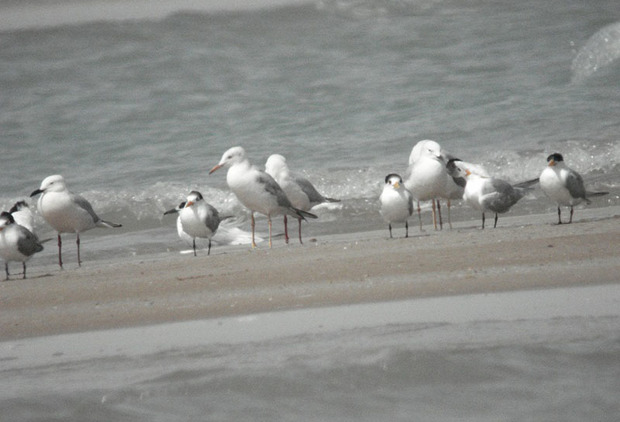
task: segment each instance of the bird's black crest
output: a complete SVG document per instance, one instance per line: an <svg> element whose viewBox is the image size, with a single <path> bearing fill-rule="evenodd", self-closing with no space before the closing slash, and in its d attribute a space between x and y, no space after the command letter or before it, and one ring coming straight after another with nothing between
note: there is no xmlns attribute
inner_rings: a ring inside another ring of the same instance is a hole
<svg viewBox="0 0 620 422"><path fill-rule="evenodd" d="M198 199L202 200L203 198L203 197L200 192L196 191L192 191L191 190L190 195L194 194Z"/></svg>
<svg viewBox="0 0 620 422"><path fill-rule="evenodd" d="M9 213L13 213L18 211L25 207L27 208L28 206L26 202L22 200L23 201L19 201L14 204L9 211Z"/></svg>
<svg viewBox="0 0 620 422"><path fill-rule="evenodd" d="M458 161L462 161L461 159L457 158L452 158L447 162L446 167L449 168L454 168L457 166L454 163Z"/></svg>
<svg viewBox="0 0 620 422"><path fill-rule="evenodd" d="M564 161L563 158L563 156L559 153L553 153L547 157L547 162L549 162L552 160L556 162L559 162Z"/></svg>
<svg viewBox="0 0 620 422"><path fill-rule="evenodd" d="M11 213L4 211L1 212L0 217L4 217L5 218L11 223L15 223L15 221Z"/></svg>
<svg viewBox="0 0 620 422"><path fill-rule="evenodd" d="M401 176L395 173L391 173L387 175L385 179L385 183L388 183L389 179L393 177L397 177L398 178L400 183L402 183L402 179Z"/></svg>

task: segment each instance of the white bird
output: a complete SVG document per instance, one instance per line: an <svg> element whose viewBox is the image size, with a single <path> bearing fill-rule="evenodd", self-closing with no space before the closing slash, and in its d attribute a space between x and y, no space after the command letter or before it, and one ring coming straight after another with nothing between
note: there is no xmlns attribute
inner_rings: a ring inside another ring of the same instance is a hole
<svg viewBox="0 0 620 422"><path fill-rule="evenodd" d="M252 165L246 156L245 151L241 146L231 148L224 153L219 163L210 170L209 175L223 167L228 167L226 180L229 187L241 203L251 211L252 237L252 247L256 247L255 238L255 225L254 212L258 212L267 216L269 227L269 246L272 247L272 224L271 217L276 215L287 214L296 218L318 218L314 214L295 208L291 203L282 189L272 176Z"/></svg>
<svg viewBox="0 0 620 422"><path fill-rule="evenodd" d="M184 241L191 243L193 238L186 233L185 233L182 225L181 218L179 214L176 221L177 232L179 237ZM172 209L170 209L164 212L164 215L167 215L175 213L177 214L185 207L186 201L182 201L179 205Z"/></svg>
<svg viewBox="0 0 620 422"><path fill-rule="evenodd" d="M210 255L211 244L211 240L218 228L221 220L218 211L212 206L205 201L201 193L197 191L191 191L185 201L175 208L167 211L164 214L178 213L177 224L177 230L181 238L185 238L184 234L190 237L192 241L194 256L196 256L196 238L208 238L208 255Z"/></svg>
<svg viewBox="0 0 620 422"><path fill-rule="evenodd" d="M24 227L30 231L30 232L34 233L34 216L27 203L23 200L15 203L11 208L9 212L13 217L16 223Z"/></svg>
<svg viewBox="0 0 620 422"><path fill-rule="evenodd" d="M408 237L408 218L413 214L413 199L411 193L404 187L402 179L398 174L391 173L386 176L384 187L379 199L381 204L380 212L384 219L388 224L390 238L392 238L392 223L397 222L404 222L406 230L405 237Z"/></svg>
<svg viewBox="0 0 620 422"><path fill-rule="evenodd" d="M227 224L227 220L231 219L233 216L225 216L220 218L220 224L212 238L213 242L217 244L230 245L236 245L251 244L251 233L244 231L237 227L236 227L234 222ZM178 216L176 222L178 236L185 242L192 245L193 238L183 230L180 216ZM164 215L178 213L185 207L186 201L182 201L178 206L165 212ZM257 241L262 241L262 238L258 237Z"/></svg>
<svg viewBox="0 0 620 422"><path fill-rule="evenodd" d="M6 279L9 280L9 261L16 261L22 262L23 268L23 278L26 279L26 261L30 259L32 255L43 250L43 246L32 232L23 226L17 224L11 213L3 211L0 215L0 255L5 262Z"/></svg>
<svg viewBox="0 0 620 422"><path fill-rule="evenodd" d="M96 227L103 227L110 228L121 227L121 225L105 221L98 217L91 205L85 198L68 190L64 178L60 175L51 175L42 181L40 188L31 193L31 197L41 194L38 203L38 209L45 221L58 232L58 250L59 266L63 268L61 248L62 248L61 233L76 233L77 257L79 266L81 266L80 249L80 233Z"/></svg>
<svg viewBox="0 0 620 422"><path fill-rule="evenodd" d="M316 205L327 202L340 202L339 200L325 197L319 193L312 183L304 177L291 173L286 161L285 157L279 154L273 154L267 160L265 166L266 173L273 177L285 193L292 205L296 208L304 211L308 211ZM287 219L286 213L284 216L285 238L286 243L288 243ZM299 240L302 244L301 227L302 219L298 217L299 227Z"/></svg>
<svg viewBox="0 0 620 422"><path fill-rule="evenodd" d="M506 212L524 196L525 196L527 187L539 181L536 179L514 185L501 179L478 173L472 168L468 168L467 165L459 160L450 160L448 164L452 176L457 177L465 176L466 182L463 198L470 206L482 213L482 229L485 229L485 212L490 211L495 213L494 228L496 227L498 219L498 214Z"/></svg>
<svg viewBox="0 0 620 422"><path fill-rule="evenodd" d="M572 223L573 214L574 212L573 207L584 201L588 204L591 202L587 196L599 196L608 194L608 192L586 192L584 182L580 174L566 166L562 154L555 153L548 156L547 160L548 164L541 174L539 179L541 188L547 197L557 204L558 218L558 224L562 224L561 215L561 206L570 206L570 218L568 224Z"/></svg>
<svg viewBox="0 0 620 422"><path fill-rule="evenodd" d="M406 187L417 201L417 206L420 228L422 230L421 210L419 205L420 201L432 201L433 222L436 230L437 228L437 220L440 215L440 210L436 212L436 200L447 195L447 186L450 181L442 154L440 145L436 142L431 140L425 140L418 142L413 148L409 160L409 165L405 174L404 182Z"/></svg>
<svg viewBox="0 0 620 422"><path fill-rule="evenodd" d="M446 199L448 211L448 222L450 229L452 229L451 216L451 201L464 198L463 197L466 181L464 177L451 177L449 169L447 172L447 180L444 192L440 195L444 199ZM452 160L461 160L454 157L450 154L442 150L442 159L445 164ZM439 216L440 226L442 226L441 213L441 209L439 204L439 200L437 200L437 207ZM487 174L483 169L484 173L478 173L480 174Z"/></svg>

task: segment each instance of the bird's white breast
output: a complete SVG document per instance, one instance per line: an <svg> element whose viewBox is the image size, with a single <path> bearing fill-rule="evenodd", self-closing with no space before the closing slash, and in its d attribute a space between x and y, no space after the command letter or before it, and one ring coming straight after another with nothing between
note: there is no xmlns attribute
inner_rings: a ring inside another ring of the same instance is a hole
<svg viewBox="0 0 620 422"><path fill-rule="evenodd" d="M39 198L38 205L39 211L48 224L49 224L58 232L81 232L96 227L91 215L73 201L70 194L66 192L46 192Z"/></svg>
<svg viewBox="0 0 620 422"><path fill-rule="evenodd" d="M228 170L227 177L227 183L229 187L243 205L251 210L259 212L266 215L273 215L280 208L277 203L277 198L265 189L265 186L258 181L260 172L254 168L241 165L234 165Z"/></svg>
<svg viewBox="0 0 620 422"><path fill-rule="evenodd" d="M200 210L189 207L181 210L179 214L180 216L183 231L193 237L210 238L214 233L207 227L205 217L206 219L206 212L201 213Z"/></svg>
<svg viewBox="0 0 620 422"><path fill-rule="evenodd" d="M399 191L391 187L385 187L380 197L381 207L380 212L386 222L404 222L410 215L409 199L404 190Z"/></svg>
<svg viewBox="0 0 620 422"><path fill-rule="evenodd" d="M424 201L439 197L445 194L447 187L447 171L442 163L437 160L429 158L423 158L411 165L410 175L405 182L406 187L418 201Z"/></svg>
<svg viewBox="0 0 620 422"><path fill-rule="evenodd" d="M575 205L581 202L581 198L573 198L570 194L569 190L567 189L565 180L568 173L565 169L558 170L548 167L541 173L539 181L541 188L545 194L553 201L560 205Z"/></svg>

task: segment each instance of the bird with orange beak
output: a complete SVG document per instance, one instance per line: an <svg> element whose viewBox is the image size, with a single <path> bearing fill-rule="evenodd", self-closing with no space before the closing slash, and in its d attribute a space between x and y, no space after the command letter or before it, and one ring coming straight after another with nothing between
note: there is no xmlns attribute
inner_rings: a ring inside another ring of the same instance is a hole
<svg viewBox="0 0 620 422"><path fill-rule="evenodd" d="M177 222L179 235L182 239L185 237L183 233L192 239L192 243L194 256L196 256L196 238L204 238L208 239L208 250L207 255L210 255L211 244L211 240L218 228L221 220L217 209L205 201L201 193L197 191L191 191L187 197L186 201L182 202L176 208L166 211L164 215L175 213L179 215Z"/></svg>
<svg viewBox="0 0 620 422"><path fill-rule="evenodd" d="M572 223L574 210L574 206L584 202L588 204L591 202L587 196L598 196L608 194L608 192L594 192L590 193L586 191L582 176L574 170L566 166L563 157L560 153L553 153L547 157L548 166L542 172L540 176L540 184L541 188L547 197L557 204L558 220L558 224L562 224L561 213L561 206L570 206L570 217L568 223Z"/></svg>
<svg viewBox="0 0 620 422"><path fill-rule="evenodd" d="M474 166L459 160L450 160L448 168L451 176L457 178L465 178L465 185L463 197L464 201L473 208L481 212L482 216L482 229L485 229L485 212L490 211L494 213L494 228L496 228L498 220L500 214L508 212L517 202L525 196L529 188L539 180L533 179L517 184L512 184L507 181L494 177L488 175L482 168L481 172L479 166Z"/></svg>
<svg viewBox="0 0 620 422"><path fill-rule="evenodd" d="M390 238L392 238L392 223L397 222L404 222L405 226L405 237L408 237L408 218L412 215L414 207L412 194L404 187L403 181L400 175L393 173L386 175L384 187L379 199L381 204L380 213L384 219L388 224Z"/></svg>

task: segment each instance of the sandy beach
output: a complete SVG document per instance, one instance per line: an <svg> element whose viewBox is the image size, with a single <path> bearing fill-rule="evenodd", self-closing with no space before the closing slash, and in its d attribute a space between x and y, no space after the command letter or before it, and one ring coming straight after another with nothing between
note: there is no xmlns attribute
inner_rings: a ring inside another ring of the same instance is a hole
<svg viewBox="0 0 620 422"><path fill-rule="evenodd" d="M85 261L81 269L68 263L62 272L52 265L32 266L31 279L0 282L0 392L0 405L7 420L24 421L56 419L68 421L263 420L410 420L413 414L426 421L465 420L478 421L515 420L616 421L617 412L620 288L619 208L579 209L574 225L552 225L554 215L503 217L498 228L479 230L478 221L458 222L453 230L416 232L411 238L388 239L387 230L310 238L304 246L277 239L275 248L219 247L195 257L177 250L143 258Z"/></svg>
<svg viewBox="0 0 620 422"><path fill-rule="evenodd" d="M477 222L458 222L452 230L435 231L428 225L421 234L413 222L410 238L387 239L387 230L309 239L303 246L293 242L288 246L279 238L270 251L264 243L254 250L245 247L214 248L211 257L202 252L198 257L171 252L146 259L129 259L119 262L102 261L86 262L80 268L69 262L62 272L53 266L33 269L26 280L16 279L0 283L0 340L145 325L284 310L454 295L618 283L620 240L619 208L578 209L574 225L553 225L553 215L537 215L501 218L498 229L479 230ZM395 235L402 236L404 231L396 228Z"/></svg>

